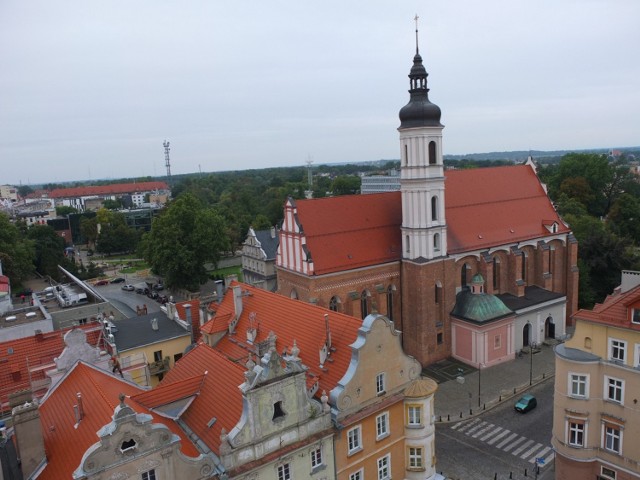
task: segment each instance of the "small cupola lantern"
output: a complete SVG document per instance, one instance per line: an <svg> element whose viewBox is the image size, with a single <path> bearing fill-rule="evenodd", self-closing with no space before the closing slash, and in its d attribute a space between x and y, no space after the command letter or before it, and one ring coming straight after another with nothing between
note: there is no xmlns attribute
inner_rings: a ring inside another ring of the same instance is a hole
<svg viewBox="0 0 640 480"><path fill-rule="evenodd" d="M474 294L480 294L484 293L484 280L483 276L479 273L478 273L473 276L473 277L471 281L471 293Z"/></svg>

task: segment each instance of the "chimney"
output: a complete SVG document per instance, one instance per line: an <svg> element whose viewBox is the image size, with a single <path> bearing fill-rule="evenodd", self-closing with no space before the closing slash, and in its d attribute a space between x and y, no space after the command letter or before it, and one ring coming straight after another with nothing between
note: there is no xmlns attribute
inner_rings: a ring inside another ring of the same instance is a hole
<svg viewBox="0 0 640 480"><path fill-rule="evenodd" d="M329 324L329 316L328 314L324 314L325 323L326 335L326 342L327 348L330 352L331 346L332 348L331 341L331 334Z"/></svg>
<svg viewBox="0 0 640 480"><path fill-rule="evenodd" d="M20 459L23 477L26 478L31 478L32 474L46 464L46 456L44 446L44 442L38 407L38 403L35 400L13 408L12 413L12 417L17 447L18 455Z"/></svg>
<svg viewBox="0 0 640 480"><path fill-rule="evenodd" d="M242 289L240 285L234 285L232 288L233 293L234 305L235 316L239 319L242 313L243 308L242 295Z"/></svg>
<svg viewBox="0 0 640 480"><path fill-rule="evenodd" d="M223 282L222 280L218 280L216 281L215 282L215 286L217 299L217 303L221 303L223 296Z"/></svg>
<svg viewBox="0 0 640 480"><path fill-rule="evenodd" d="M158 324L158 322L156 318L152 318L154 319L151 319L151 326L153 330L157 331L159 329Z"/></svg>
<svg viewBox="0 0 640 480"><path fill-rule="evenodd" d="M78 418L78 422L84 418L84 411L83 407L82 396L80 392L78 392L77 395Z"/></svg>
<svg viewBox="0 0 640 480"><path fill-rule="evenodd" d="M194 336L192 315L191 308L192 308L191 304L184 304L183 306L185 310L185 318L187 325L188 323L188 328L191 335L191 343L195 342Z"/></svg>
<svg viewBox="0 0 640 480"><path fill-rule="evenodd" d="M276 230L275 226L272 226L271 229L271 238L274 239L276 238Z"/></svg>

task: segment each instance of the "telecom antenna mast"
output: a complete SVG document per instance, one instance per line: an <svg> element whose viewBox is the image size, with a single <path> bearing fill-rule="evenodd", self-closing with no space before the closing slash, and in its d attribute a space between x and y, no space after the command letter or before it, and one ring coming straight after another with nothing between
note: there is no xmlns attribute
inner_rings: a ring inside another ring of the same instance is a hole
<svg viewBox="0 0 640 480"><path fill-rule="evenodd" d="M307 164L308 184L309 189L312 190L313 188L313 184L312 167L313 161L310 155L309 155L307 160L306 161Z"/></svg>
<svg viewBox="0 0 640 480"><path fill-rule="evenodd" d="M169 178L171 177L170 162L170 158L169 154L170 148L170 142L169 142L165 140L163 143L164 148L165 152L165 162L167 174L168 179Z"/></svg>

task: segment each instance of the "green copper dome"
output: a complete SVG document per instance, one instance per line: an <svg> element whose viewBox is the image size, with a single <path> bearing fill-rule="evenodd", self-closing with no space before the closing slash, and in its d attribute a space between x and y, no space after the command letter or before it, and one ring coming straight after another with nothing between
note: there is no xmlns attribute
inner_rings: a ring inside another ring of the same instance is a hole
<svg viewBox="0 0 640 480"><path fill-rule="evenodd" d="M456 303L451 313L452 316L465 320L469 320L478 323L484 323L499 319L514 314L499 298L494 295L485 293L473 293L468 288L464 288L456 297Z"/></svg>

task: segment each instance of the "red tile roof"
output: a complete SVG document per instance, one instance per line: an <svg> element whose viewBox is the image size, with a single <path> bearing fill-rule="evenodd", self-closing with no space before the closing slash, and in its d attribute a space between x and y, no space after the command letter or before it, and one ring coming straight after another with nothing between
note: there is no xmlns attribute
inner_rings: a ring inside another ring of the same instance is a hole
<svg viewBox="0 0 640 480"><path fill-rule="evenodd" d="M553 207L533 169L528 165L460 170L446 170L445 175L445 205L448 253L461 253L552 235L544 225L558 224L557 234L567 233L571 230L563 223ZM302 227L317 275L401 260L401 242L402 208L400 191L368 195L355 195L296 201L298 220Z"/></svg>
<svg viewBox="0 0 640 480"><path fill-rule="evenodd" d="M640 325L631 323L630 310L633 308L640 308L640 285L621 293L619 290L606 297L603 303L594 305L593 310L581 309L576 312L573 317L575 319L580 319L638 330L640 331Z"/></svg>
<svg viewBox="0 0 640 480"><path fill-rule="evenodd" d="M79 361L69 372L45 397L39 409L40 413L48 464L39 478L43 480L69 478L80 464L83 455L90 446L99 441L97 433L103 426L111 422L115 407L118 405L120 392L130 397L143 392L140 387ZM135 412L152 414L154 423L163 423L181 439L181 452L191 457L199 456L199 452L176 423L151 412L130 398L125 401ZM84 413L84 417L77 426L73 406L77 404L76 393L81 393Z"/></svg>
<svg viewBox="0 0 640 480"><path fill-rule="evenodd" d="M33 371L35 367L49 365L55 369L54 358L59 357L65 347L63 336L69 329L59 331L45 333L8 341L0 343L0 411L8 408L8 395L19 390L31 388L31 381L46 380L45 369ZM97 345L100 329L90 324L80 327L87 332L87 342L91 345ZM37 391L33 393L45 393ZM31 374L28 369L32 369Z"/></svg>
<svg viewBox="0 0 640 480"><path fill-rule="evenodd" d="M558 223L558 233L567 233L571 230L561 221L532 168L527 165L511 166L465 170L449 170L445 172L445 201L448 249L449 253L458 253L518 242L546 236L551 234L544 224Z"/></svg>
<svg viewBox="0 0 640 480"><path fill-rule="evenodd" d="M205 378L204 374L169 383L163 382L151 390L138 394L132 398L137 402L149 409L156 408L198 394L201 390L202 385Z"/></svg>
<svg viewBox="0 0 640 480"><path fill-rule="evenodd" d="M174 367L170 370L156 389L161 388L158 394L150 394L142 400L148 402L162 402L186 392L196 382L196 378L202 378L198 396L180 418L212 451L219 453L220 434L223 427L228 432L239 422L242 411L242 396L238 387L244 382L245 367L230 361L224 356L207 345L200 342L179 360Z"/></svg>
<svg viewBox="0 0 640 480"><path fill-rule="evenodd" d="M296 201L297 210L306 238L308 249L311 253L316 274L322 274L370 265L399 260L401 253L401 241L400 228L402 213L401 197L399 191L389 193L365 195L352 195L328 198Z"/></svg>
<svg viewBox="0 0 640 480"><path fill-rule="evenodd" d="M146 192L156 190L169 190L168 185L164 182L141 182L137 183L115 184L108 185L66 188L53 190L49 193L50 198L64 198L88 196L101 195L111 195L132 193L141 192Z"/></svg>
<svg viewBox="0 0 640 480"><path fill-rule="evenodd" d="M324 389L328 394L344 376L350 364L352 352L350 345L357 339L358 331L362 324L361 320L333 311L244 284L233 282L231 286L240 286L243 293L242 297L243 309L233 335L226 334L214 348L236 361L244 363L248 357L249 351L255 348L246 341L246 333L250 323L258 326L258 333L254 345L267 340L270 332L274 332L277 337L276 348L277 352L290 351L295 341L300 351L298 356L308 368L308 384L319 382L318 396ZM327 361L321 370L319 352L326 339L325 315L328 315L333 350L330 356L331 361ZM209 322L215 322L218 315L227 315L235 318L233 290L229 289L219 307L217 315Z"/></svg>

